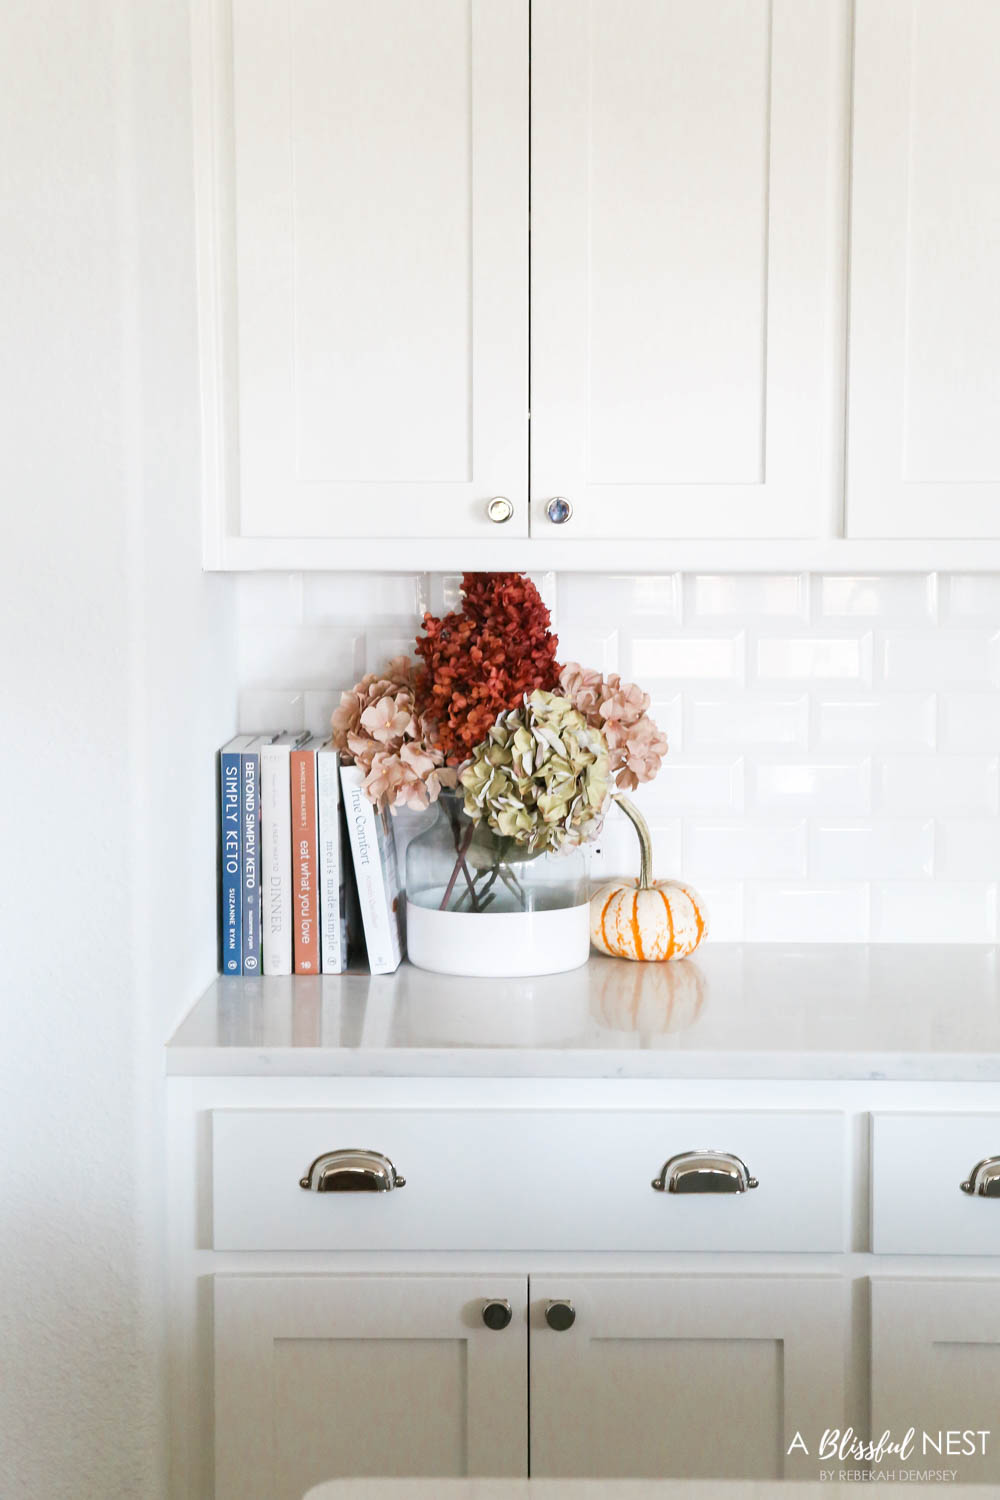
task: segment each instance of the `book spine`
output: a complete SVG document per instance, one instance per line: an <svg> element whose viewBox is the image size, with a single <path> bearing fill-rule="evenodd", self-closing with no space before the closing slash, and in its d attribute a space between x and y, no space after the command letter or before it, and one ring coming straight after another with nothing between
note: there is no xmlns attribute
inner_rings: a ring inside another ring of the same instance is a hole
<svg viewBox="0 0 1000 1500"><path fill-rule="evenodd" d="M402 955L399 927L399 891L391 892L387 886L387 875L391 868L386 856L390 850L381 847L388 841L391 846L392 833L363 792L363 772L355 766L344 766L341 774L351 846L369 966L372 974L392 973L399 965Z"/></svg>
<svg viewBox="0 0 1000 1500"><path fill-rule="evenodd" d="M260 928L261 906L260 881L260 841L259 752L253 751L241 754L242 811L241 842L242 933L243 937L242 974L260 974Z"/></svg>
<svg viewBox="0 0 1000 1500"><path fill-rule="evenodd" d="M239 753L221 751L220 756L221 905L220 914L221 938L221 965L223 974L240 974L242 970L242 923L240 836L241 815L240 810L241 766Z"/></svg>
<svg viewBox="0 0 1000 1500"><path fill-rule="evenodd" d="M340 830L340 797L339 758L336 751L327 749L317 752L317 817L320 894L320 938L321 972L326 973L341 973L346 967L346 917Z"/></svg>
<svg viewBox="0 0 1000 1500"><path fill-rule="evenodd" d="M293 952L295 973L315 974L320 971L319 925L317 918L318 898L316 809L316 754L314 749L295 749L290 754L291 775L292 860L293 876Z"/></svg>
<svg viewBox="0 0 1000 1500"><path fill-rule="evenodd" d="M262 746L260 760L261 839L261 951L263 972L267 975L289 975L292 971L292 890L290 757L287 745Z"/></svg>

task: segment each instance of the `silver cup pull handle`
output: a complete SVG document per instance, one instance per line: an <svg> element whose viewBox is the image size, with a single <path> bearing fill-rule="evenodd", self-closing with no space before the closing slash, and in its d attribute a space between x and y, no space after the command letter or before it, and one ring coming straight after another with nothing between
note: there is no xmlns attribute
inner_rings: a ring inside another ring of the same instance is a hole
<svg viewBox="0 0 1000 1500"><path fill-rule="evenodd" d="M979 1196L989 1198L1000 1198L1000 1156L992 1156L984 1159L977 1163L970 1173L968 1179L960 1184L961 1191L971 1196Z"/></svg>
<svg viewBox="0 0 1000 1500"><path fill-rule="evenodd" d="M684 1152L671 1157L651 1184L655 1191L674 1193L741 1193L758 1187L758 1179L751 1176L744 1162L735 1154L709 1149Z"/></svg>
<svg viewBox="0 0 1000 1500"><path fill-rule="evenodd" d="M361 1148L342 1148L319 1155L298 1183L302 1189L320 1193L337 1192L384 1192L404 1187L406 1179L398 1174L391 1160L380 1152Z"/></svg>

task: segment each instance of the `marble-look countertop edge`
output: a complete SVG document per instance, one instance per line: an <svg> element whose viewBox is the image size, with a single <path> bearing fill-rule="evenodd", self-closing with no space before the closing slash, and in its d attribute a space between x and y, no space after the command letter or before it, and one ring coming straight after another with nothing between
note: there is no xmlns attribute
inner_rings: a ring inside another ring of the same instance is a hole
<svg viewBox="0 0 1000 1500"><path fill-rule="evenodd" d="M489 1078L785 1081L1000 1082L1000 1054L901 1053L837 1054L721 1052L713 1053L671 1053L651 1051L600 1054L590 1050L479 1048L417 1049L370 1049L309 1047L223 1048L173 1045L166 1053L166 1075L179 1077Z"/></svg>

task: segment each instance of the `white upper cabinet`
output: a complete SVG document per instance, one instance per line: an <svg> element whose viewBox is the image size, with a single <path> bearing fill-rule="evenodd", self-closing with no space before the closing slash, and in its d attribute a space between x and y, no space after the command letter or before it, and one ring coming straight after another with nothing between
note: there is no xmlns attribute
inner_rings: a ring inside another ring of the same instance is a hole
<svg viewBox="0 0 1000 1500"><path fill-rule="evenodd" d="M1000 113L997 90L1000 55L1000 7L995 0L858 0L856 11L851 247L847 521L849 536L997 538L1000 532Z"/></svg>
<svg viewBox="0 0 1000 1500"><path fill-rule="evenodd" d="M214 567L469 569L1000 568L1000 529L1000 111L996 106L999 0L531 0L491 0L193 0L206 565Z"/></svg>
<svg viewBox="0 0 1000 1500"><path fill-rule="evenodd" d="M245 538L474 537L498 532L485 509L491 496L506 495L513 509L504 533L527 534L528 0L286 0L195 0L203 106L195 118L199 153L214 139L211 182L202 183L203 204L214 208L216 285L204 290L212 345L208 420L219 429L207 479L218 492L209 552L232 534Z"/></svg>
<svg viewBox="0 0 1000 1500"><path fill-rule="evenodd" d="M547 513L551 496L567 497L574 510L561 535L581 538L802 537L828 530L840 482L837 446L842 245L846 13L836 0L533 0L532 19L532 528L535 536L556 531Z"/></svg>

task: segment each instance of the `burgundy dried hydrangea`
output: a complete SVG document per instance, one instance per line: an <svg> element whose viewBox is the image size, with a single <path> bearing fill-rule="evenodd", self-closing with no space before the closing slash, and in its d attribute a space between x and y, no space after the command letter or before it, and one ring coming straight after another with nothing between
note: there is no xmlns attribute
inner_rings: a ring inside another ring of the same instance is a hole
<svg viewBox="0 0 1000 1500"><path fill-rule="evenodd" d="M514 708L535 689L554 690L559 679L555 658L557 639L550 631L550 615L532 581L520 573L470 573L463 575L461 609L442 618L424 615L424 635L416 641L415 651L425 664L416 675L415 702L418 718L430 728L430 738L452 766L463 763L484 738L499 714Z"/></svg>

